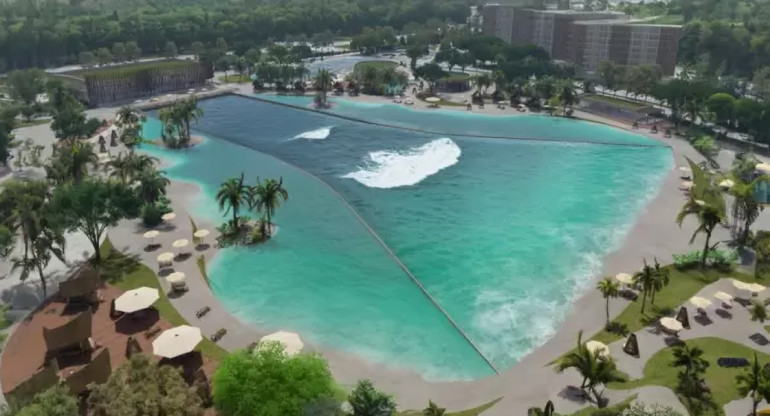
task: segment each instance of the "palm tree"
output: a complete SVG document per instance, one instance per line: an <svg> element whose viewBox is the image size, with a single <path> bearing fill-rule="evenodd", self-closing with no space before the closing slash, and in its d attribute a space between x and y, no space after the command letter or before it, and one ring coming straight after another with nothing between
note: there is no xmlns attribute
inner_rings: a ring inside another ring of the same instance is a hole
<svg viewBox="0 0 770 416"><path fill-rule="evenodd" d="M93 146L87 142L76 141L61 147L62 151L66 152L65 157L68 177L77 183L81 182L88 174L88 164L95 168L98 166L98 158L96 154L93 150Z"/></svg>
<svg viewBox="0 0 770 416"><path fill-rule="evenodd" d="M557 94L561 103L563 115L567 115L567 108L573 107L578 101L578 96L571 79L563 82Z"/></svg>
<svg viewBox="0 0 770 416"><path fill-rule="evenodd" d="M654 267L650 266L644 258L643 264L643 268L639 271L634 274L633 278L635 284L641 286L643 293L643 300L642 304L641 313L644 314L647 296L652 289L654 285L654 281L656 280L655 271Z"/></svg>
<svg viewBox="0 0 770 416"><path fill-rule="evenodd" d="M555 409L552 401L549 400L543 409L535 407L529 409L528 416L555 416Z"/></svg>
<svg viewBox="0 0 770 416"><path fill-rule="evenodd" d="M654 258L654 270L652 283L651 288L651 304L655 305L654 304L655 298L656 293L660 292L664 287L668 285L670 278L668 269L661 266L657 259L658 258Z"/></svg>
<svg viewBox="0 0 770 416"><path fill-rule="evenodd" d="M478 92L482 96L486 94L487 88L491 85L492 81L491 76L487 73L480 73L474 77L474 81Z"/></svg>
<svg viewBox="0 0 770 416"><path fill-rule="evenodd" d="M41 282L43 298L47 298L47 285L44 271L53 256L65 263L64 254L65 239L62 228L56 225L52 214L44 205L39 212L31 213L34 217L34 225L27 223L23 228L25 247L23 255L12 259L12 270L21 269L20 280L25 281L31 273L37 271Z"/></svg>
<svg viewBox="0 0 770 416"><path fill-rule="evenodd" d="M116 114L115 124L123 129L128 128L133 128L139 126L140 123L145 121L146 119L143 115L136 110L130 106L122 106Z"/></svg>
<svg viewBox="0 0 770 416"><path fill-rule="evenodd" d="M109 161L107 165L113 169L109 176L118 178L121 184L126 185L128 178L133 174L133 162L131 159L131 157L121 152L117 157Z"/></svg>
<svg viewBox="0 0 770 416"><path fill-rule="evenodd" d="M189 143L191 137L190 128L190 124L192 121L197 122L203 114L203 110L198 107L197 98L191 98L183 101L179 111L180 111L180 117L183 122L185 127L184 143Z"/></svg>
<svg viewBox="0 0 770 416"><path fill-rule="evenodd" d="M752 321L758 321L763 324L768 318L768 312L766 306L761 302L757 301L753 301L750 310L749 310Z"/></svg>
<svg viewBox="0 0 770 416"><path fill-rule="evenodd" d="M269 236L271 231L271 219L274 214L276 208L281 206L282 201L288 200L288 193L282 185L282 176L277 182L275 179L269 178L262 182L257 179L257 184L255 187L256 199L253 200L251 208L264 213L266 220L261 222L263 229L263 235Z"/></svg>
<svg viewBox="0 0 770 416"><path fill-rule="evenodd" d="M572 367L579 372L583 378L581 385L581 389L585 390L587 388L594 394L597 403L599 407L603 407L603 402L601 399L601 392L597 390L597 387L615 381L622 381L623 379L617 371L615 362L611 358L600 356L598 352L591 352L582 341L582 331L579 331L577 339L577 348L561 358L556 362L556 371L560 373Z"/></svg>
<svg viewBox="0 0 770 416"><path fill-rule="evenodd" d="M758 404L763 400L770 401L770 380L768 380L768 375L764 368L759 364L756 352L755 351L752 365L744 372L736 376L736 386L742 398L751 395L752 403L752 410L751 415L756 416Z"/></svg>
<svg viewBox="0 0 770 416"><path fill-rule="evenodd" d="M156 203L162 196L166 195L166 188L170 183L169 179L164 176L162 171L159 171L153 168L143 170L138 176L137 180L139 184L137 188L137 193L144 202L150 204Z"/></svg>
<svg viewBox="0 0 770 416"><path fill-rule="evenodd" d="M704 373L709 366L709 362L703 358L704 351L697 347L690 348L685 342L676 346L673 352L673 356L674 358L671 364L672 367L684 367L684 374L688 377L694 379Z"/></svg>
<svg viewBox="0 0 770 416"><path fill-rule="evenodd" d="M747 183L738 177L730 191L735 200L732 206L732 210L734 221L734 225L738 221L744 222L740 225L739 234L737 240L740 245L745 245L749 238L751 225L756 221L763 210L764 206L758 202L754 195L757 183L761 180L768 179L763 177Z"/></svg>
<svg viewBox="0 0 770 416"><path fill-rule="evenodd" d="M239 229L238 218L238 212L242 204L247 201L248 186L244 184L244 175L242 172L239 178L230 178L221 185L216 195L220 210L225 210L225 214L231 210L233 215L232 222L234 233Z"/></svg>
<svg viewBox="0 0 770 416"><path fill-rule="evenodd" d="M444 416L446 412L446 410L447 409L438 407L432 400L429 400L429 403L428 407L423 410L423 415L428 416Z"/></svg>
<svg viewBox="0 0 770 416"><path fill-rule="evenodd" d="M609 302L610 298L614 298L618 297L619 293L619 284L615 281L609 277L606 277L598 283L597 288L605 299L606 301L606 325L607 329L610 325Z"/></svg>
<svg viewBox="0 0 770 416"><path fill-rule="evenodd" d="M318 101L317 105L321 107L327 107L327 90L331 87L333 79L333 75L326 69L320 69L316 74L314 78L314 82L315 88L318 92Z"/></svg>
<svg viewBox="0 0 770 416"><path fill-rule="evenodd" d="M708 254L711 249L709 242L712 234L717 225L723 221L724 217L724 213L722 209L703 200L696 199L692 193L688 200L677 215L676 220L677 224L681 227L683 220L690 215L695 215L698 221L698 225L691 238L689 244L693 243L698 234L704 233L706 237L700 266L705 268Z"/></svg>
<svg viewBox="0 0 770 416"><path fill-rule="evenodd" d="M140 134L140 126L135 126L131 127L123 127L117 139L128 149L132 155L136 146L143 142L142 138Z"/></svg>

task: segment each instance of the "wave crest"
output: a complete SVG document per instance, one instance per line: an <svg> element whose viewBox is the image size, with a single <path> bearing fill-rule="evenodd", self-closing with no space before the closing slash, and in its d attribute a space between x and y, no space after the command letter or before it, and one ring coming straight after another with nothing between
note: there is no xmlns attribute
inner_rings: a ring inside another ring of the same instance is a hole
<svg viewBox="0 0 770 416"><path fill-rule="evenodd" d="M418 147L413 148L403 152L389 151L380 151L370 152L366 158L364 166L357 171L346 174L342 177L353 179L368 187L384 189L414 185L448 167L457 163L462 152L459 146L449 138L440 138Z"/></svg>
<svg viewBox="0 0 770 416"><path fill-rule="evenodd" d="M321 140L328 138L327 137L331 134L332 127L324 127L314 130L305 132L298 135L293 138L295 139Z"/></svg>

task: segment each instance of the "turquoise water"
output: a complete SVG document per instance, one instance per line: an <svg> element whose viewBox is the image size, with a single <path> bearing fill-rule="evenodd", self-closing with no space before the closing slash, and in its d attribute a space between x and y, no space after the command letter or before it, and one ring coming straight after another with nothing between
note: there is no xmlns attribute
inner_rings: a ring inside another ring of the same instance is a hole
<svg viewBox="0 0 770 416"><path fill-rule="evenodd" d="M602 257L619 243L638 210L654 195L672 161L667 147L635 147L490 139L462 136L466 134L561 139L569 141L596 140L624 144L656 144L648 139L596 124L534 116L490 117L462 112L421 112L397 106L341 102L331 110L341 114L453 134L437 135L369 125L237 97L226 97L200 102L205 114L197 127L208 139L206 143L178 154L151 148L147 150L162 157L170 156L169 176L198 183L204 191L192 213L219 221L213 196L220 182L243 171L248 179L282 176L291 198L275 215L279 233L269 242L258 247L226 249L209 268L213 289L229 311L264 330L285 329L298 332L312 342L359 354L371 360L412 368L433 379L467 379L491 374L491 369L430 303L339 198L321 179L348 201L499 369L504 369L547 340L577 294L586 287L600 267ZM152 118L145 127L145 137L157 137L160 125ZM284 98L297 105L307 105L310 99Z"/></svg>

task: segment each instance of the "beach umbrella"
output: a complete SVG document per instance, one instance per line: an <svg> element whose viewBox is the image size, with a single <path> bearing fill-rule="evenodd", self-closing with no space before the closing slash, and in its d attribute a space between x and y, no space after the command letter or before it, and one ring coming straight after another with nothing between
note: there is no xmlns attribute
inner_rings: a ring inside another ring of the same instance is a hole
<svg viewBox="0 0 770 416"><path fill-rule="evenodd" d="M174 212L170 212L163 215L162 218L163 221L170 221L174 219L175 219L176 215Z"/></svg>
<svg viewBox="0 0 770 416"><path fill-rule="evenodd" d="M758 163L755 167L756 170L766 174L770 174L770 164L764 163Z"/></svg>
<svg viewBox="0 0 770 416"><path fill-rule="evenodd" d="M192 235L196 238L202 239L206 237L210 234L209 230L203 229L197 231Z"/></svg>
<svg viewBox="0 0 770 416"><path fill-rule="evenodd" d="M712 304L712 302L704 298L696 296L693 297L689 299L689 303L696 307L697 308L704 309L708 307Z"/></svg>
<svg viewBox="0 0 770 416"><path fill-rule="evenodd" d="M743 290L749 290L748 285L748 284L738 280L733 279L733 285L736 289Z"/></svg>
<svg viewBox="0 0 770 416"><path fill-rule="evenodd" d="M151 241L160 234L159 233L157 230L151 230L144 233L143 236L146 239L150 239Z"/></svg>
<svg viewBox="0 0 770 416"><path fill-rule="evenodd" d="M766 287L757 283L753 283L746 285L746 289L753 293L758 293L763 291L767 288Z"/></svg>
<svg viewBox="0 0 770 416"><path fill-rule="evenodd" d="M627 273L620 273L615 276L615 279L619 282L623 284L629 285L633 284L633 276Z"/></svg>
<svg viewBox="0 0 770 416"><path fill-rule="evenodd" d="M298 334L285 331L279 331L265 336L260 339L260 343L268 341L275 341L279 342L283 345L285 353L290 356L294 355L300 352L304 345Z"/></svg>
<svg viewBox="0 0 770 416"><path fill-rule="evenodd" d="M719 182L718 186L722 188L729 189L733 187L735 182L729 179L725 179L720 182Z"/></svg>
<svg viewBox="0 0 770 416"><path fill-rule="evenodd" d="M727 293L722 291L719 291L714 294L715 298L724 302L728 304L731 304L734 298L733 296Z"/></svg>
<svg viewBox="0 0 770 416"><path fill-rule="evenodd" d="M186 277L185 273L181 272L173 272L166 277L167 282L170 284L177 284L185 282Z"/></svg>
<svg viewBox="0 0 770 416"><path fill-rule="evenodd" d="M607 345L603 343L598 341L592 340L593 341L588 341L585 345L588 350L597 355L603 357L607 357L609 354L609 350Z"/></svg>
<svg viewBox="0 0 770 416"><path fill-rule="evenodd" d="M693 182L689 181L685 181L681 183L679 188L682 190L688 191L689 190L694 186Z"/></svg>
<svg viewBox="0 0 770 416"><path fill-rule="evenodd" d="M438 97L429 97L425 99L426 102L431 103L437 103L441 101L442 100Z"/></svg>
<svg viewBox="0 0 770 416"><path fill-rule="evenodd" d="M683 329L683 325L675 319L670 317L663 317L659 321L662 327L672 332L677 333Z"/></svg>
<svg viewBox="0 0 770 416"><path fill-rule="evenodd" d="M148 308L159 299L159 294L157 289L148 287L141 287L136 289L130 290L124 293L115 299L115 310L120 312L131 313Z"/></svg>
<svg viewBox="0 0 770 416"><path fill-rule="evenodd" d="M190 242L186 239L181 239L174 241L172 245L175 248L181 248L179 249L186 247L189 243Z"/></svg>
<svg viewBox="0 0 770 416"><path fill-rule="evenodd" d="M173 260L174 256L174 254L170 252L164 252L166 253L159 254L157 257L157 261L160 263L169 262Z"/></svg>
<svg viewBox="0 0 770 416"><path fill-rule="evenodd" d="M192 352L195 348L202 340L201 329L187 325L183 325L169 329L161 333L152 343L153 349L153 353L158 356L166 358L174 358Z"/></svg>
<svg viewBox="0 0 770 416"><path fill-rule="evenodd" d="M685 173L691 173L691 169L688 167L684 166L680 166L679 168L678 166L678 170Z"/></svg>

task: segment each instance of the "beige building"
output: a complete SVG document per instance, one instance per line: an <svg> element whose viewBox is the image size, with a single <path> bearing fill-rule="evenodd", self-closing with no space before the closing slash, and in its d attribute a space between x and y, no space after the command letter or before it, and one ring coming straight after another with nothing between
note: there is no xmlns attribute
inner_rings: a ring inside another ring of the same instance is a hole
<svg viewBox="0 0 770 416"><path fill-rule="evenodd" d="M534 44L546 50L553 59L575 63L577 73L590 74L595 71L597 62L604 58L623 65L659 64L665 75L673 75L681 30L680 26L642 24L630 21L624 13L611 11L587 12L571 10L536 10L520 6L489 4L483 8L483 32L517 45Z"/></svg>

